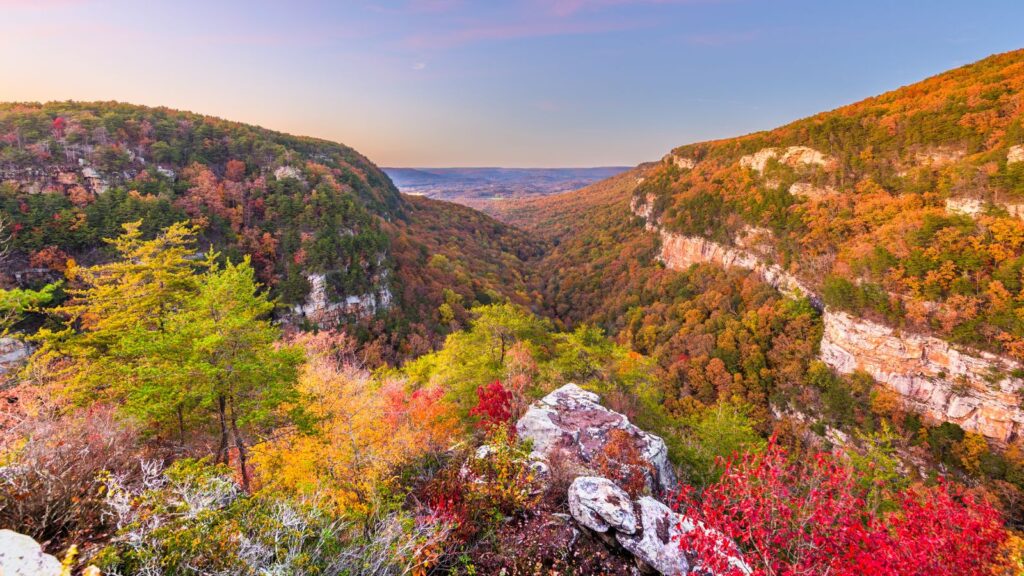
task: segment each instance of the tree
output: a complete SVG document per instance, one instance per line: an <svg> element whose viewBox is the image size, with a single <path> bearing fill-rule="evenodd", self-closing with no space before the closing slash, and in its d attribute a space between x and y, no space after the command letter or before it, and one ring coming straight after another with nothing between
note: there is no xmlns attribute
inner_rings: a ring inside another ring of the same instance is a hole
<svg viewBox="0 0 1024 576"><path fill-rule="evenodd" d="M215 455L217 462L229 462L229 442L237 454L243 486L248 487L247 449L252 434L279 415L275 408L295 399L294 382L301 354L296 348L276 346L280 331L267 319L274 305L259 288L247 257L239 264L216 265L217 254L211 252L203 261L195 258L193 227L174 223L152 240L143 240L139 222L125 225L125 234L112 242L120 258L110 263L69 271L81 286L70 290L72 299L52 312L65 324L61 331L41 330L38 336L43 345L33 361L60 366L54 373L67 392L86 404L110 400L123 412L144 421L155 434L176 426L182 444L188 428L216 428L219 442Z"/></svg>
<svg viewBox="0 0 1024 576"><path fill-rule="evenodd" d="M153 334L165 332L168 318L198 293L199 277L195 271L209 266L209 262L195 261L195 229L183 223L173 224L151 240L142 240L141 221L124 224L124 234L108 242L114 248L117 258L111 262L90 267L69 269L66 274L74 284L67 291L70 297L67 302L49 311L63 326L61 330L41 329L35 338L43 345L34 357L35 362L45 364L58 359L72 360L55 375L63 380L66 392L75 397L92 401L106 399L124 403L135 392L152 384L150 380L164 376L145 369L147 349L143 344L149 342ZM175 408L180 418L185 407L180 405Z"/></svg>
<svg viewBox="0 0 1024 576"><path fill-rule="evenodd" d="M322 332L316 335L303 334L295 340L306 350L307 362L302 368L297 388L308 411L310 427L291 427L272 441L257 447L253 457L260 482L266 487L325 501L332 509L344 515L371 519L397 484L400 467L423 455L447 449L457 430L455 418L440 389L430 387L409 392L399 381L378 382L354 364L351 343L341 335L331 332Z"/></svg>
<svg viewBox="0 0 1024 576"><path fill-rule="evenodd" d="M296 370L303 357L298 348L276 345L280 332L268 318L275 305L259 289L249 258L240 263L213 267L202 277L198 292L191 301L167 319L167 330L156 336L154 346L147 348L143 363L149 363L150 354L157 359L160 368L168 368L171 362L177 364L176 373L187 376L187 381L170 382L170 392L181 397L194 396L202 407L210 407L216 415L219 433L216 461L228 463L229 439L236 449L243 488L249 488L248 447L250 434L277 416L275 409L298 398L295 389ZM157 394L164 393L157 387L150 391Z"/></svg>

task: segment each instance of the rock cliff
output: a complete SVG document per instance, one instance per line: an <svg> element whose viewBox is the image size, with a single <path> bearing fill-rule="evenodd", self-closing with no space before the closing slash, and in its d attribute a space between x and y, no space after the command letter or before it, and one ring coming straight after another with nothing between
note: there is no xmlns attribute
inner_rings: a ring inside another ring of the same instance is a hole
<svg viewBox="0 0 1024 576"><path fill-rule="evenodd" d="M846 313L826 309L823 315L824 332L821 344L821 359L840 373L863 370L899 393L910 408L936 420L956 423L966 430L980 433L999 442L1007 442L1018 437L1024 429L1024 411L1021 407L1024 380L1013 375L1021 367L1010 360L982 352L964 353L942 339L923 335L900 333L891 327L854 317Z"/></svg>
<svg viewBox="0 0 1024 576"><path fill-rule="evenodd" d="M334 301L327 295L327 280L324 274L307 274L310 289L305 301L293 307L293 314L298 318L303 319L323 327L333 327L348 317L362 317L371 316L379 311L388 309L391 305L392 295L386 281L388 276L385 271L375 284L379 287L375 292L346 296L339 301Z"/></svg>
<svg viewBox="0 0 1024 576"><path fill-rule="evenodd" d="M765 262L753 252L739 248L726 246L700 237L674 234L659 228L657 230L661 238L661 247L659 258L669 269L684 270L694 264L703 263L710 263L725 267L737 267L752 270L764 281L788 296L797 298L807 296L815 305L820 306L820 299L801 280L778 265Z"/></svg>
<svg viewBox="0 0 1024 576"><path fill-rule="evenodd" d="M682 270L700 262L751 270L765 282L791 297L807 296L823 313L824 335L821 344L821 359L840 374L862 370L900 394L908 407L936 421L956 423L967 431L979 433L999 443L1005 443L1018 439L1024 431L1024 380L1017 376L1022 367L1012 360L984 352L958 349L948 342L931 336L901 333L893 328L824 307L818 295L803 281L777 264L767 262L752 251L723 245L701 237L674 234L656 226L649 203L634 202L634 212L646 219L648 228L662 237L659 258L668 268Z"/></svg>

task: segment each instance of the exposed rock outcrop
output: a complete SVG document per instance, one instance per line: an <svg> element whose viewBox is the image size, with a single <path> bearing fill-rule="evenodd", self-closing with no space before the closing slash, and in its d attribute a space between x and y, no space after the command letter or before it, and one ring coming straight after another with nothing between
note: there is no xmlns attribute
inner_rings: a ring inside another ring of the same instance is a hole
<svg viewBox="0 0 1024 576"><path fill-rule="evenodd" d="M635 534L637 527L637 519L630 496L622 489L606 478L590 476L581 476L574 480L568 490L568 500L570 513L583 526L598 533L604 533L612 529L618 533Z"/></svg>
<svg viewBox="0 0 1024 576"><path fill-rule="evenodd" d="M948 213L952 213L973 216L984 213L986 208L986 203L980 199L972 198L949 198L945 200L945 207Z"/></svg>
<svg viewBox="0 0 1024 576"><path fill-rule="evenodd" d="M805 146L791 146L787 148L764 148L753 154L741 157L739 161L741 167L751 169L758 172L763 172L768 162L772 159L776 159L780 162L789 166L796 167L802 165L812 165L825 166L831 162L831 158L816 150Z"/></svg>
<svg viewBox="0 0 1024 576"><path fill-rule="evenodd" d="M765 282L789 296L806 296L823 312L824 334L821 344L821 359L840 373L863 370L901 395L909 408L940 422L952 422L1001 443L1019 438L1024 431L1024 410L1020 407L1024 396L1024 380L1012 375L1022 367L1012 360L980 351L961 350L939 338L913 334L902 334L890 327L825 308L816 293L794 275L775 264L769 263L750 250L726 246L703 238L670 233L653 224L648 216L648 228L660 234L662 242L659 258L668 268L683 270L694 264L708 263L751 270Z"/></svg>
<svg viewBox="0 0 1024 576"><path fill-rule="evenodd" d="M549 462L553 459L565 460L583 470L589 470L594 460L609 442L611 430L624 430L632 440L642 458L649 463L652 471L648 476L649 486L655 493L663 494L675 488L676 477L668 459L667 446L663 440L636 427L623 415L601 406L597 394L586 391L574 384L566 384L530 406L527 412L516 422L516 431L520 438L532 441L536 456Z"/></svg>
<svg viewBox="0 0 1024 576"><path fill-rule="evenodd" d="M380 279L382 283L379 289L375 292L357 295L350 295L337 302L332 302L327 294L327 282L325 274L308 274L307 279L310 285L310 289L306 301L293 307L294 314L315 324L326 327L335 325L348 316L363 317L372 315L380 310L385 310L391 306L392 295L386 283L386 276Z"/></svg>
<svg viewBox="0 0 1024 576"><path fill-rule="evenodd" d="M831 194L838 193L832 186L820 187L816 186L810 183L802 182L796 182L791 185L788 191L791 195L812 199L819 199Z"/></svg>
<svg viewBox="0 0 1024 576"><path fill-rule="evenodd" d="M692 529L693 523L679 514L674 512L666 505L650 497L642 497L635 502L640 520L639 530L631 532L616 532L616 540L636 557L661 574L668 576L684 576L690 573L690 564L680 543L686 528Z"/></svg>
<svg viewBox="0 0 1024 576"><path fill-rule="evenodd" d="M575 478L568 488L567 497L571 516L578 525L595 533L607 544L626 550L646 573L651 571L667 576L684 576L703 573L693 568L681 543L681 536L695 528L694 522L675 512L654 497L646 496L633 500L628 493L607 477L584 475ZM543 454L549 457L578 457L583 461L606 441L609 430L622 429L632 432L662 479L672 478L663 441L631 425L625 417L599 405L597 395L583 390L574 384L568 384L550 394L532 407L517 423L517 431L522 439L533 441L536 454ZM750 571L736 550L729 550L730 561L745 574Z"/></svg>
<svg viewBox="0 0 1024 576"><path fill-rule="evenodd" d="M15 338L8 337L4 337L0 339L0 382L2 382L7 375L12 373L17 370L18 366L31 354L32 350L30 346L24 342Z"/></svg>
<svg viewBox="0 0 1024 576"><path fill-rule="evenodd" d="M1024 161L1024 145L1014 145L1009 148L1007 155L1007 164L1010 164L1019 162Z"/></svg>
<svg viewBox="0 0 1024 576"><path fill-rule="evenodd" d="M288 178L303 181L303 174L298 168L291 166L280 166L274 170L274 177L278 180L283 180Z"/></svg>
<svg viewBox="0 0 1024 576"><path fill-rule="evenodd" d="M914 334L901 334L891 327L857 318L843 312L826 310L823 316L824 333L821 345L821 359L842 374L863 370L900 393L909 407L936 420L956 423L966 430L976 432L1000 442L1007 442L1018 437L1024 429L1024 411L1021 407L1024 380L1011 375L1021 367L1011 360L983 352L963 353L942 339Z"/></svg>
<svg viewBox="0 0 1024 576"><path fill-rule="evenodd" d="M664 162L675 165L678 168L684 170L688 170L692 169L697 165L694 159L678 155L674 153L670 153L663 158Z"/></svg>
<svg viewBox="0 0 1024 576"><path fill-rule="evenodd" d="M0 529L0 576L60 576L62 567L59 560L53 556L43 552L40 545L31 537L6 529Z"/></svg>
<svg viewBox="0 0 1024 576"><path fill-rule="evenodd" d="M807 297L816 305L820 306L820 299L802 281L777 264L767 263L751 251L726 246L701 237L675 234L658 229L661 239L660 259L669 269L684 270L694 264L710 263L725 267L738 267L752 270L765 282L774 287L787 296L796 297Z"/></svg>
<svg viewBox="0 0 1024 576"><path fill-rule="evenodd" d="M948 146L937 147L915 153L915 160L918 165L927 165L935 167L947 165L958 161L966 156L966 149Z"/></svg>

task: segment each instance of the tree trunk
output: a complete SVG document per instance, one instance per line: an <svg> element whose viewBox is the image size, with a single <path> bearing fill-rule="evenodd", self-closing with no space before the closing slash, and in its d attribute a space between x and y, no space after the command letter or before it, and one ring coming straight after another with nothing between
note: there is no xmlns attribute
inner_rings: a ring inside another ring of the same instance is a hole
<svg viewBox="0 0 1024 576"><path fill-rule="evenodd" d="M179 442L181 447L184 448L185 444L185 435L183 417L183 409L180 403L176 408L177 412L177 416L179 429Z"/></svg>
<svg viewBox="0 0 1024 576"><path fill-rule="evenodd" d="M215 459L215 463L228 463L227 453L228 443L228 432L226 420L226 398L221 394L218 398L218 408L220 427L220 442Z"/></svg>
<svg viewBox="0 0 1024 576"><path fill-rule="evenodd" d="M245 444L243 439L239 432L237 424L237 416L233 398L232 397L230 408L230 419L232 434L234 438L236 447L238 451L238 456L243 488L249 492L250 481L247 466L247 456Z"/></svg>

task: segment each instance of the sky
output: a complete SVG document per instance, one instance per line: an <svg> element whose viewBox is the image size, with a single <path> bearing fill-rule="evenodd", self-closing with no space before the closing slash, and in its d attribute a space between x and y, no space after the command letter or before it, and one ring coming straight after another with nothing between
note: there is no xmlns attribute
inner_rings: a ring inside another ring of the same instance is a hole
<svg viewBox="0 0 1024 576"><path fill-rule="evenodd" d="M350 0L346 1L180 0L0 0L0 101L105 100L167 106L346 143L382 166L503 166L536 167L630 165L656 159L681 144L767 129L901 86L996 53L1024 47L1024 1L863 0Z"/></svg>

